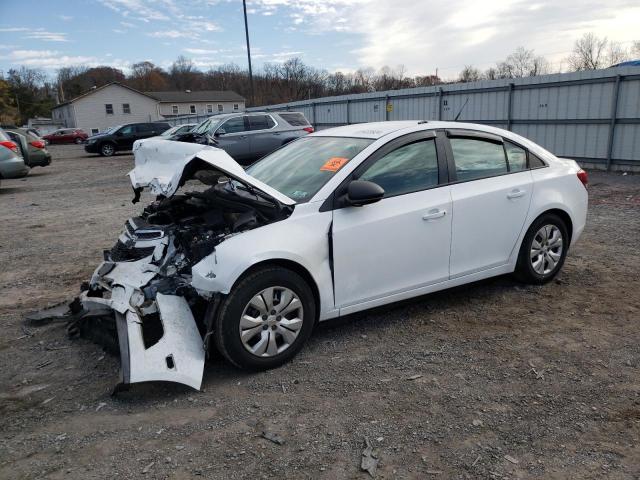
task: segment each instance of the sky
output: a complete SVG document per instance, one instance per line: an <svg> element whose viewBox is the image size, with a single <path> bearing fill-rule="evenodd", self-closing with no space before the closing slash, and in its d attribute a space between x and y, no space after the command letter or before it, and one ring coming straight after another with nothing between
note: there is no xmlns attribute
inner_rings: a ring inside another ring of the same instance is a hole
<svg viewBox="0 0 640 480"><path fill-rule="evenodd" d="M439 74L441 78L454 78L466 64L486 70L521 45L549 59L554 69L561 69L576 39L587 31L620 42L624 48L640 38L640 0L564 0L560 1L528 0L247 0L252 59L256 69L266 62L280 62L297 55L307 64L330 71L353 71L363 67L404 66L407 75ZM204 70L230 62L246 67L246 56L242 0L0 0L0 70L5 71L22 65L44 69L53 76L59 67L74 65L109 65L126 71L132 63L147 60L166 68L181 54Z"/></svg>

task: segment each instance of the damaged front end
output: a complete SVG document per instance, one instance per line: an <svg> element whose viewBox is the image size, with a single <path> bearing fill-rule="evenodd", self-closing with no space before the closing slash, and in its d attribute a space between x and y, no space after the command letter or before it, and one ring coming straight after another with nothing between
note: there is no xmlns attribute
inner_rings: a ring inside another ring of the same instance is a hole
<svg viewBox="0 0 640 480"><path fill-rule="evenodd" d="M191 285L192 267L215 253L216 246L231 236L287 218L293 211L293 201L247 175L242 168L222 150L183 143L165 142L158 144L148 141L134 149L136 168L129 174L138 200L141 189L147 188L157 195L156 200L146 207L140 215L129 220L113 248L104 252L104 260L98 267L78 298L72 304L70 330L120 352L121 360L121 386L139 382L156 381L178 382L199 390L201 385L207 346L221 293L198 290ZM181 186L183 193L175 194Z"/></svg>

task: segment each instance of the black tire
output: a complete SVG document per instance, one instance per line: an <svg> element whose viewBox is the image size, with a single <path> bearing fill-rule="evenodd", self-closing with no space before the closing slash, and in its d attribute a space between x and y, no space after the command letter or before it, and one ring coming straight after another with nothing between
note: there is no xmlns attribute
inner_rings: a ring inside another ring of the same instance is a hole
<svg viewBox="0 0 640 480"><path fill-rule="evenodd" d="M82 144L83 142L82 138L79 138L79 137L74 140L75 145L76 144Z"/></svg>
<svg viewBox="0 0 640 480"><path fill-rule="evenodd" d="M542 215L535 220L529 228L524 238L519 252L518 259L514 275L518 280L524 283L535 284L544 284L550 281L556 276L563 266L569 246L570 240L567 227L564 221L557 215L550 213ZM535 270L532 264L531 251L533 242L540 229L548 225L556 226L562 237L562 249L560 257L555 266L552 270L546 273L540 273Z"/></svg>
<svg viewBox="0 0 640 480"><path fill-rule="evenodd" d="M230 363L239 368L250 370L265 370L280 366L292 358L302 347L311 334L316 322L316 308L314 296L310 287L300 275L293 271L279 267L264 267L248 275L239 282L224 301L221 307L215 323L214 340L217 349ZM269 357L260 357L253 354L246 349L241 340L239 332L240 326L240 320L246 306L253 297L263 290L273 286L278 286L287 288L294 292L299 298L303 308L303 323L298 335L291 345L280 353Z"/></svg>
<svg viewBox="0 0 640 480"><path fill-rule="evenodd" d="M113 156L115 152L115 147L114 143L106 142L100 145L100 155L107 157Z"/></svg>

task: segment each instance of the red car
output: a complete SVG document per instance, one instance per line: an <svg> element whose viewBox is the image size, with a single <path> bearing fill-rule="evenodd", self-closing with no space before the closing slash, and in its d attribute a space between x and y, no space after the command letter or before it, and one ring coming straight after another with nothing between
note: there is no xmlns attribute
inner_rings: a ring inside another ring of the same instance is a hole
<svg viewBox="0 0 640 480"><path fill-rule="evenodd" d="M88 137L87 133L80 129L62 129L41 137L45 140L50 144L74 143L79 144L83 143Z"/></svg>

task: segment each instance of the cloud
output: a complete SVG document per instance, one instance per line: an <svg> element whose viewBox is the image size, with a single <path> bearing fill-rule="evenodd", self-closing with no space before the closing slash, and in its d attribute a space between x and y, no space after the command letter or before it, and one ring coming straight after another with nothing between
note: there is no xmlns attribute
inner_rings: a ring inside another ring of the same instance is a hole
<svg viewBox="0 0 640 480"><path fill-rule="evenodd" d="M155 38L169 38L173 39L182 38L191 38L193 39L198 38L198 34L193 32L187 32L175 30L165 30L163 31L158 31L147 33L148 36Z"/></svg>
<svg viewBox="0 0 640 480"><path fill-rule="evenodd" d="M62 15L57 15L57 18L63 21L69 21L73 19L75 17L67 15L64 15L60 14Z"/></svg>
<svg viewBox="0 0 640 480"><path fill-rule="evenodd" d="M41 28L13 27L8 27L6 28L0 28L0 32L5 33L23 33L22 38L54 42L66 42L68 41L66 33L51 32Z"/></svg>
<svg viewBox="0 0 640 480"><path fill-rule="evenodd" d="M101 66L109 66L126 71L130 70L130 62L120 59L113 59L111 54L106 54L106 58L101 58L94 56L71 55L57 50L46 50L22 49L13 51L5 55L0 55L0 61L6 61L10 64L35 68L41 68L49 70L55 70L64 67L79 65L90 67Z"/></svg>
<svg viewBox="0 0 640 480"><path fill-rule="evenodd" d="M257 13L277 11L279 17L289 18L285 31L327 36L334 32L348 33L351 44L349 51L356 65L375 67L405 65L409 74L434 73L437 67L441 75L454 76L468 63L483 68L491 67L521 45L549 58L553 62L565 57L571 49L576 38L588 31L620 41L631 40L637 37L637 26L640 21L640 4L631 0L613 0L606 2L591 0L566 0L562 2L519 0L495 0L491 2L479 2L475 0L433 0L427 1L403 0L264 0L253 0L251 6Z"/></svg>
<svg viewBox="0 0 640 480"><path fill-rule="evenodd" d="M204 55L217 54L221 52L223 50L213 49L191 48L184 48L183 51L190 54L195 55Z"/></svg>

